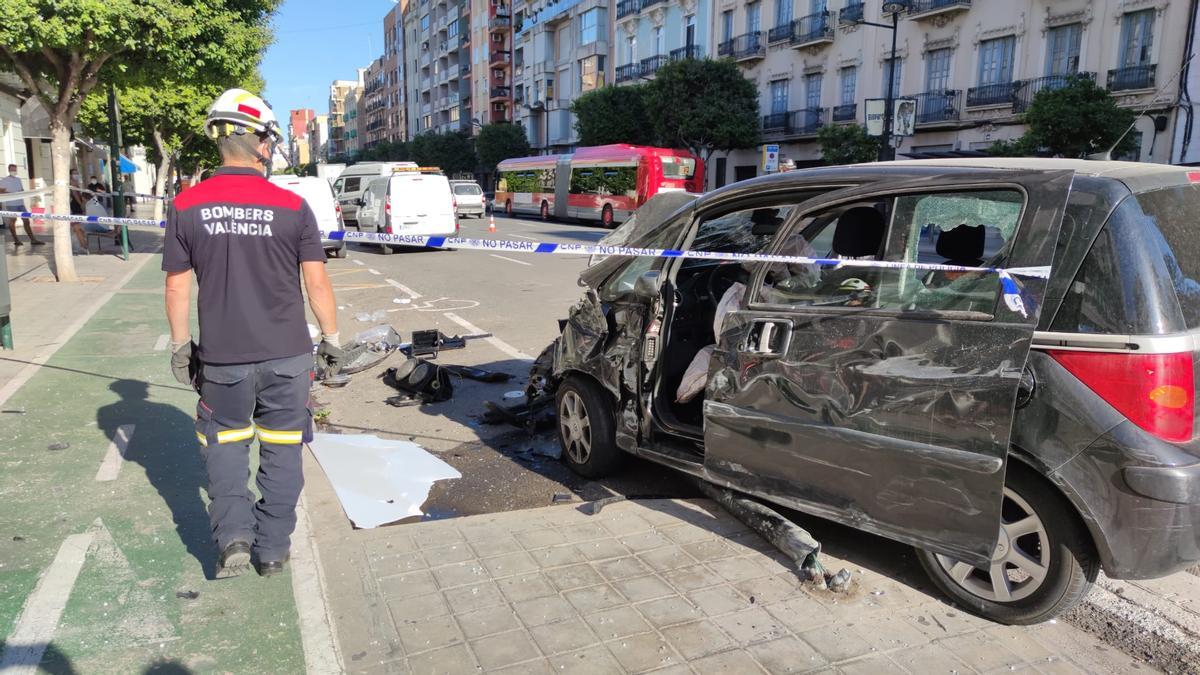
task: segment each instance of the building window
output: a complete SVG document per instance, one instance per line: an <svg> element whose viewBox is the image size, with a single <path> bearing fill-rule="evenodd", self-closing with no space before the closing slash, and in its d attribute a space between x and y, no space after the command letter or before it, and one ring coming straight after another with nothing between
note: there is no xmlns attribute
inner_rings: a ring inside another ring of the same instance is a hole
<svg viewBox="0 0 1200 675"><path fill-rule="evenodd" d="M427 14L420 17L420 32L423 34L428 32L430 25L430 18L428 14Z"/></svg>
<svg viewBox="0 0 1200 675"><path fill-rule="evenodd" d="M792 0L776 0L776 4L775 27L781 27L790 23L793 9L792 4Z"/></svg>
<svg viewBox="0 0 1200 675"><path fill-rule="evenodd" d="M805 83L806 107L810 109L816 109L821 107L823 76L820 72L805 76Z"/></svg>
<svg viewBox="0 0 1200 675"><path fill-rule="evenodd" d="M771 114L776 115L783 114L788 112L788 107L789 87L790 81L786 79L770 81L769 87Z"/></svg>
<svg viewBox="0 0 1200 675"><path fill-rule="evenodd" d="M663 31L662 27L655 27L652 34L653 38L653 42L654 54L655 56L663 54Z"/></svg>
<svg viewBox="0 0 1200 675"><path fill-rule="evenodd" d="M840 69L840 105L851 105L855 104L857 79L857 67L851 66Z"/></svg>
<svg viewBox="0 0 1200 675"><path fill-rule="evenodd" d="M636 36L627 36L625 43L625 53L624 64L634 64L637 60L637 55Z"/></svg>
<svg viewBox="0 0 1200 675"><path fill-rule="evenodd" d="M684 46L691 47L695 45L696 29L696 18L694 14L690 14L685 17L685 24L684 33L685 33Z"/></svg>
<svg viewBox="0 0 1200 675"><path fill-rule="evenodd" d="M1014 35L980 42L980 59L978 85L1006 84L1012 81L1015 39Z"/></svg>
<svg viewBox="0 0 1200 675"><path fill-rule="evenodd" d="M827 0L810 0L810 14L814 15L819 14L824 14L827 10Z"/></svg>
<svg viewBox="0 0 1200 675"><path fill-rule="evenodd" d="M1128 67L1150 65L1152 61L1153 29L1155 9L1149 9L1125 14L1122 19L1120 67Z"/></svg>
<svg viewBox="0 0 1200 675"><path fill-rule="evenodd" d="M888 96L888 86L890 81L892 86L890 96L898 99L901 85L902 63L902 59L898 58L893 59L886 59L883 64L883 73L882 90L884 98Z"/></svg>
<svg viewBox="0 0 1200 675"><path fill-rule="evenodd" d="M1081 47L1082 25L1077 23L1057 27L1049 30L1047 36L1047 54L1045 75L1065 75L1077 73L1079 69Z"/></svg>
<svg viewBox="0 0 1200 675"><path fill-rule="evenodd" d="M448 38L454 38L458 36L459 28L458 21L454 21L449 23L447 31Z"/></svg>
<svg viewBox="0 0 1200 675"><path fill-rule="evenodd" d="M590 44L599 40L600 36L601 16L602 9L598 7L588 10L580 15L579 45L585 45Z"/></svg>
<svg viewBox="0 0 1200 675"><path fill-rule="evenodd" d="M722 41L727 42L733 38L733 10L726 10L721 14L722 28Z"/></svg>
<svg viewBox="0 0 1200 675"><path fill-rule="evenodd" d="M454 106L449 109L449 122L458 122L460 118L460 111L458 106Z"/></svg>
<svg viewBox="0 0 1200 675"><path fill-rule="evenodd" d="M755 33L761 31L761 3L757 1L746 4L747 24L747 33Z"/></svg>
<svg viewBox="0 0 1200 675"><path fill-rule="evenodd" d="M946 48L929 51L926 55L926 91L942 91L949 88L952 53L952 49Z"/></svg>
<svg viewBox="0 0 1200 675"><path fill-rule="evenodd" d="M546 97L548 101L555 99L555 83L553 78L548 77L545 82L546 92Z"/></svg>
<svg viewBox="0 0 1200 675"><path fill-rule="evenodd" d="M588 92L604 86L604 74L605 64L603 55L595 55L581 60L579 64L580 71L579 92Z"/></svg>

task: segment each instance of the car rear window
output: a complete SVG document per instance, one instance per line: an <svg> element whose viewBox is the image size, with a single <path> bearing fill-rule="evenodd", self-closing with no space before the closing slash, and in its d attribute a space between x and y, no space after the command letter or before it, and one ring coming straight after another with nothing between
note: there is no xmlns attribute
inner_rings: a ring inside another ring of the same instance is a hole
<svg viewBox="0 0 1200 675"><path fill-rule="evenodd" d="M476 185L464 184L458 184L453 186L453 190L456 195L479 195L483 193L480 187Z"/></svg>
<svg viewBox="0 0 1200 675"><path fill-rule="evenodd" d="M1194 224L1200 211L1200 185L1183 185L1134 194L1121 201L1099 233L1069 289L1050 330L1069 332L1149 335L1179 332L1200 328L1200 243Z"/></svg>

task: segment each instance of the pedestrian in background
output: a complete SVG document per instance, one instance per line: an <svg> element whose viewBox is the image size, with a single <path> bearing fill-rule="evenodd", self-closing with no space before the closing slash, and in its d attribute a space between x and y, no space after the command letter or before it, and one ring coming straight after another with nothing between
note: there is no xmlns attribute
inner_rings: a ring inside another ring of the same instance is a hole
<svg viewBox="0 0 1200 675"><path fill-rule="evenodd" d="M315 215L303 198L268 182L273 151L281 136L276 118L265 101L243 90L231 89L218 98L208 113L204 129L217 144L223 163L214 176L179 194L168 213L162 268L166 273L166 307L170 330L171 365L176 379L200 389L195 430L206 465L212 534L219 551L216 578L240 575L252 562L262 577L284 570L296 521L295 509L303 484L301 446L313 437L309 396L315 362L305 316L301 278L323 337L317 352L323 366L336 372L344 356L339 347L334 296L324 265L326 257ZM261 497L256 504L247 484L250 445L257 435L260 444L257 483ZM198 346L191 341L189 315L191 278L194 271L199 284L197 307L200 330Z"/></svg>
<svg viewBox="0 0 1200 675"><path fill-rule="evenodd" d="M18 174L18 166L10 163L7 168L8 172L7 176L0 178L0 193L18 193L24 190L23 184ZM24 197L3 202L3 210L24 212L26 210ZM17 217L6 217L4 220L6 225L11 232L13 239L14 247L20 247L22 244L19 239L16 226ZM45 244L41 240L37 239L32 230L30 219L26 218L23 221L24 230L33 246L40 246Z"/></svg>

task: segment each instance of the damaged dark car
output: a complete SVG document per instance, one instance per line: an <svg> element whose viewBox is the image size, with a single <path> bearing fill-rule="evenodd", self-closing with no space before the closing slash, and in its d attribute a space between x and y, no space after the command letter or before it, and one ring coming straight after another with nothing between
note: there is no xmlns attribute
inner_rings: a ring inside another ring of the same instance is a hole
<svg viewBox="0 0 1200 675"><path fill-rule="evenodd" d="M600 477L615 471L628 454L645 457L719 485L912 545L934 584L957 603L998 622L1036 624L1064 611L1084 597L1099 572L1126 579L1162 577L1200 561L1200 443L1194 426L1200 328L1200 240L1191 231L1200 208L1200 173L1162 165L1035 159L901 162L805 170L741 182L699 197L673 193L653 200L613 235L615 244L648 248L786 256L806 262L753 262L681 256L604 257L582 273L585 296L561 324L561 334L534 365L531 396L554 397L564 461L583 476Z"/></svg>

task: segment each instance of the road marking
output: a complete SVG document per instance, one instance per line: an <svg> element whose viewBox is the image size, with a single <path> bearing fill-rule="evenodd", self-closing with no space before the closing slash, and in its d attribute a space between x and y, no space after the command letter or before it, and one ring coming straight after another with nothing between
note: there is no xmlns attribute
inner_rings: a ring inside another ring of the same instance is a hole
<svg viewBox="0 0 1200 675"><path fill-rule="evenodd" d="M319 551L310 531L305 496L302 492L296 513L296 525L291 560L291 576L293 593L297 608L307 673L315 675L344 672L339 649L333 637L333 620L326 604L327 588L321 571Z"/></svg>
<svg viewBox="0 0 1200 675"><path fill-rule="evenodd" d="M103 482L116 480L120 472L129 443L135 429L135 424L119 425L95 477L96 481Z"/></svg>
<svg viewBox="0 0 1200 675"><path fill-rule="evenodd" d="M0 671L10 675L36 673L45 651L54 634L95 535L94 528L86 532L68 536L61 545L54 559L28 598L12 632L7 639L4 656L0 663Z"/></svg>
<svg viewBox="0 0 1200 675"><path fill-rule="evenodd" d="M484 339L502 352L516 359L520 360L533 361L535 358L527 354L498 338L493 335ZM462 318L451 312L447 312L443 315L453 322L457 323L471 333L484 333L486 332Z"/></svg>
<svg viewBox="0 0 1200 675"><path fill-rule="evenodd" d="M365 264L360 260L356 259L352 259L352 262L357 265L364 266Z"/></svg>
<svg viewBox="0 0 1200 675"><path fill-rule="evenodd" d="M380 272L374 269L369 268L367 271L373 275L380 276L382 276Z"/></svg>
<svg viewBox="0 0 1200 675"><path fill-rule="evenodd" d="M494 254L488 254L492 257L508 261L514 263L526 266L532 266L531 263L526 262L517 260Z"/></svg>
<svg viewBox="0 0 1200 675"><path fill-rule="evenodd" d="M412 299L417 299L422 297L422 295L418 293L398 282L392 279L385 279L385 282L407 294Z"/></svg>
<svg viewBox="0 0 1200 675"><path fill-rule="evenodd" d="M167 334L163 334L158 337L153 350L158 351L164 351L167 347L169 343L170 336Z"/></svg>

